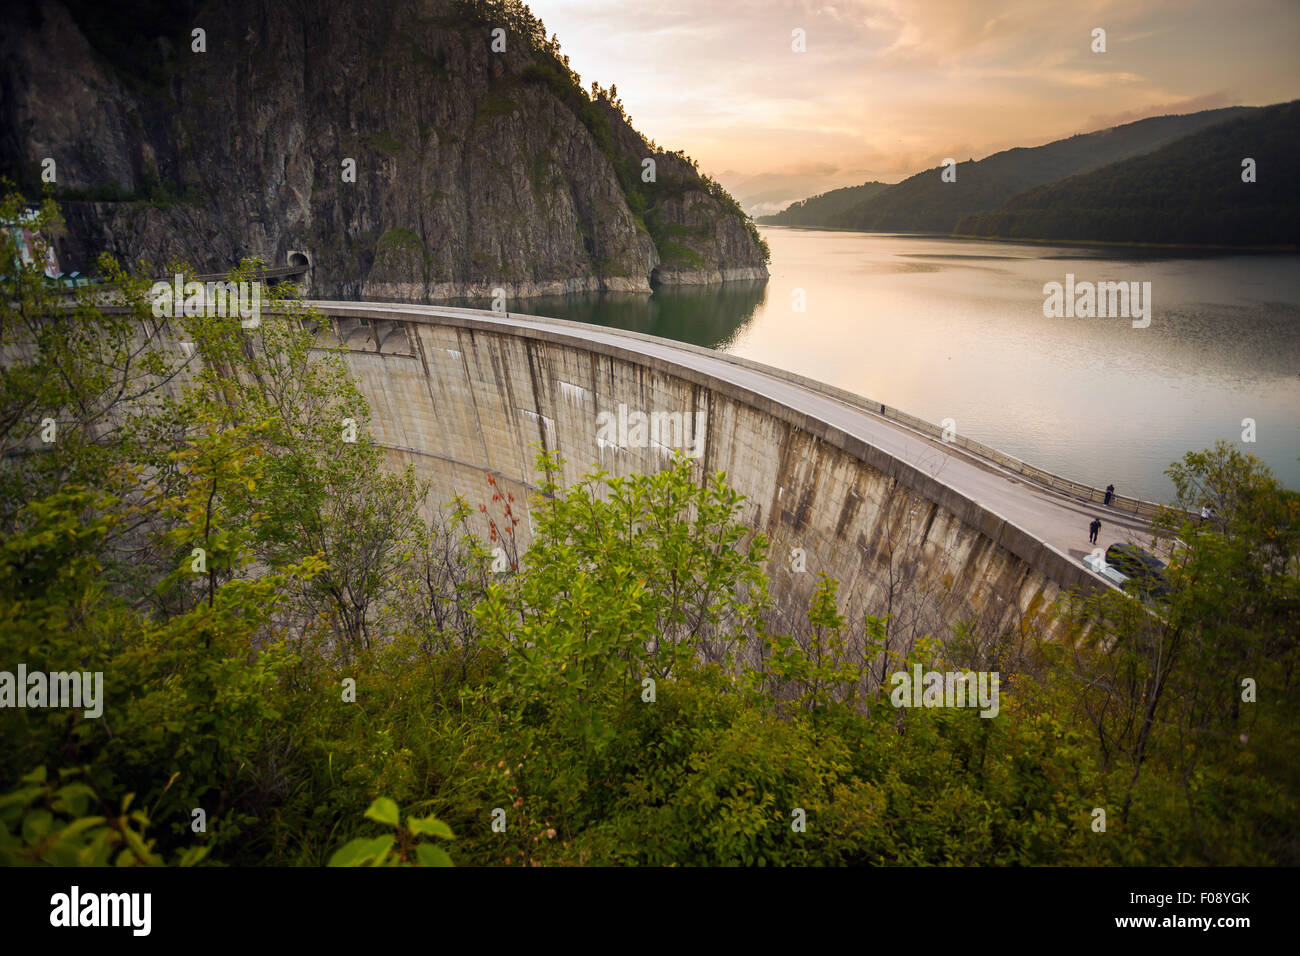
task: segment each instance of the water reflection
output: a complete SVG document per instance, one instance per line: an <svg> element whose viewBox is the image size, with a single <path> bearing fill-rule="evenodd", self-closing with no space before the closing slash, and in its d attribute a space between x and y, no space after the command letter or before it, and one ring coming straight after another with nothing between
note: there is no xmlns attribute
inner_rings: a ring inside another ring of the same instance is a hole
<svg viewBox="0 0 1300 956"><path fill-rule="evenodd" d="M1204 253L1169 250L1125 250L957 240L940 237L813 231L763 227L774 256L768 301L732 352L784 367L890 404L935 422L952 417L959 432L1050 470L1102 487L1112 482L1132 495L1164 499L1173 491L1164 471L1172 461L1224 438L1265 460L1287 485L1300 485L1300 256ZM1048 318L1043 315L1044 283L1062 281L1069 272L1079 281L1139 281L1152 283L1151 326L1135 330L1127 319ZM805 293L807 314L793 314L789 303L796 289ZM1257 422L1257 441L1240 444L1245 418Z"/></svg>
<svg viewBox="0 0 1300 956"><path fill-rule="evenodd" d="M510 308L531 314L582 322L652 335L714 349L729 350L739 341L756 314L766 304L767 284L765 280L730 282L704 286L660 287L651 294L609 293L537 297L512 302ZM442 304L485 309L492 307L489 299L454 299Z"/></svg>

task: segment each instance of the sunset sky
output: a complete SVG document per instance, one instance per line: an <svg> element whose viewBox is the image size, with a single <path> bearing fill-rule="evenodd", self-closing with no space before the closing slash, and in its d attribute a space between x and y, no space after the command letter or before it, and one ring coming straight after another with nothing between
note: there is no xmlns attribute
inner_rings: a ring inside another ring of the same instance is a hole
<svg viewBox="0 0 1300 956"><path fill-rule="evenodd" d="M684 149L753 211L767 212L814 192L869 180L897 181L949 157L978 159L1010 146L1030 146L1148 116L1233 105L1264 105L1300 97L1300 5L1296 0L1184 0L1180 2L996 0L529 0L534 12L558 38L585 83L614 84L636 128L665 148ZM1091 52L1092 30L1106 29L1107 53ZM806 53L791 51L793 29L806 30Z"/></svg>

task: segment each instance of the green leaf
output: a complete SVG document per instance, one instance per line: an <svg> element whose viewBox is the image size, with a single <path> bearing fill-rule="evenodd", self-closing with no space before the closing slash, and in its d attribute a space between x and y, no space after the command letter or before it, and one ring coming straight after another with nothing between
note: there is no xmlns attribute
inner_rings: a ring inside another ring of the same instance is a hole
<svg viewBox="0 0 1300 956"><path fill-rule="evenodd" d="M48 810L38 809L28 814L23 822L22 830L24 839L30 843L36 842L39 838L44 836L49 832L53 822L53 816Z"/></svg>
<svg viewBox="0 0 1300 956"><path fill-rule="evenodd" d="M375 800L365 812L365 817L390 826L398 826L400 818L398 806L391 798L381 797Z"/></svg>
<svg viewBox="0 0 1300 956"><path fill-rule="evenodd" d="M101 816L89 816L80 818L72 822L60 832L59 836L60 840L66 840L79 834L83 831L101 825L105 823L105 818Z"/></svg>
<svg viewBox="0 0 1300 956"><path fill-rule="evenodd" d="M454 839L454 835L448 825L432 816L421 818L408 818L407 826L411 833L419 835L426 835L438 837L445 839Z"/></svg>
<svg viewBox="0 0 1300 956"><path fill-rule="evenodd" d="M367 857L366 851L369 847L371 842L368 838L357 838L346 843L332 854L327 864L328 867L348 867L360 865Z"/></svg>
<svg viewBox="0 0 1300 956"><path fill-rule="evenodd" d="M147 864L152 864L156 861L149 848L139 835L128 827L124 827L122 831L123 836L128 845L134 850L140 862Z"/></svg>
<svg viewBox="0 0 1300 956"><path fill-rule="evenodd" d="M196 845L189 848L184 852L179 861L178 865L182 867L188 867L196 865L207 856L211 849L209 846L200 846Z"/></svg>
<svg viewBox="0 0 1300 956"><path fill-rule="evenodd" d="M437 845L422 843L417 845L416 850L418 865L422 867L450 867L454 865L448 854Z"/></svg>
<svg viewBox="0 0 1300 956"><path fill-rule="evenodd" d="M391 836L381 836L370 841L366 853L367 857L374 857L370 865L376 867L386 865L388 852L395 842L395 838Z"/></svg>
<svg viewBox="0 0 1300 956"><path fill-rule="evenodd" d="M75 783L60 788L57 792L58 799L53 804L53 808L74 817L80 817L85 813L90 797L94 795L92 789L85 784Z"/></svg>

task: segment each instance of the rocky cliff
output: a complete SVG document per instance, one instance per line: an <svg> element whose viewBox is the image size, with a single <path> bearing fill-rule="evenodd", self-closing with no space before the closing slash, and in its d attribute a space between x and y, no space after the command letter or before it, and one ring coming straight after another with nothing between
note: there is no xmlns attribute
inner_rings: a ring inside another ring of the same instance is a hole
<svg viewBox="0 0 1300 956"><path fill-rule="evenodd" d="M223 272L244 255L278 266L299 250L311 260L313 293L417 300L486 295L499 286L512 296L595 290L647 291L652 283L684 284L766 276L765 251L755 229L729 196L682 155L655 149L629 125L613 92L584 92L553 39L518 0L236 0L221 4L141 2L129 12L105 10L98 0L22 0L7 10L0 42L0 170L34 196L51 158L69 229L59 252L65 268L85 268L99 251L156 269L179 257L200 272Z"/></svg>

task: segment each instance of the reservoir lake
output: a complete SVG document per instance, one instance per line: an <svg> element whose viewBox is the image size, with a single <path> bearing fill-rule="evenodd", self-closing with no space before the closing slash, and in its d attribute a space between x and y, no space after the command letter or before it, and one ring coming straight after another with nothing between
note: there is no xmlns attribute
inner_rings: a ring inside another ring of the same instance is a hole
<svg viewBox="0 0 1300 956"><path fill-rule="evenodd" d="M759 227L772 252L769 281L658 289L653 295L575 295L511 300L510 310L639 331L725 351L817 379L934 422L953 419L957 432L1066 477L1145 498L1168 501L1174 489L1164 472L1171 462L1224 438L1264 460L1288 488L1300 485L1300 255L1116 250L919 236ZM1077 282L1150 282L1150 325L1135 329L1130 318L1045 317L1045 283L1066 283L1069 273ZM1255 422L1255 442L1243 442L1243 419Z"/></svg>

